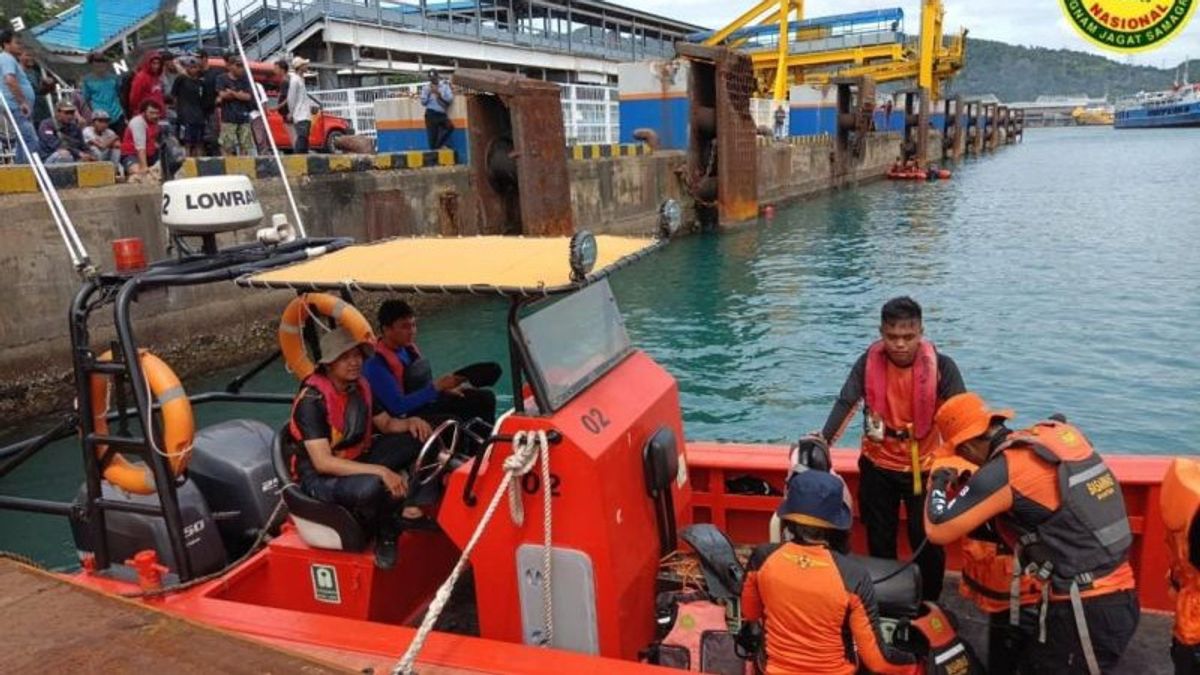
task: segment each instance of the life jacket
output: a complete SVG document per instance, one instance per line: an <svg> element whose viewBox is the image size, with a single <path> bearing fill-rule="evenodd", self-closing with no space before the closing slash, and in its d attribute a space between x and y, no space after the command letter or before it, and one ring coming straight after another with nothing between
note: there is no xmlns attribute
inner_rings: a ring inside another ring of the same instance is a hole
<svg viewBox="0 0 1200 675"><path fill-rule="evenodd" d="M971 647L958 635L955 621L936 604L926 601L923 615L908 622L909 642L917 642L925 657L925 672L931 675L971 675L985 672L983 665ZM915 641L910 634L914 631L920 636Z"/></svg>
<svg viewBox="0 0 1200 675"><path fill-rule="evenodd" d="M334 455L340 458L355 460L369 447L372 439L371 424L372 394L367 380L360 376L356 384L356 389L344 392L340 391L326 375L314 371L304 382L293 406L289 429L296 446L302 453L303 443L302 433L295 419L296 409L304 394L304 389L310 387L320 392L323 398L331 434L330 444ZM296 467L297 452L292 454L289 463L294 478L298 478ZM346 439L353 439L352 443L346 444Z"/></svg>
<svg viewBox="0 0 1200 675"><path fill-rule="evenodd" d="M919 443L935 431L934 418L938 406L937 395L938 372L936 351L932 343L921 339L912 367L912 390L905 393L910 397L913 420L908 427L897 428L888 403L888 361L883 342L879 339L868 348L865 375L865 421L876 415L885 423L881 441L864 432L862 451L867 457L889 469L913 471L913 494L922 494L921 473L927 468L933 451L922 452Z"/></svg>
<svg viewBox="0 0 1200 675"><path fill-rule="evenodd" d="M1039 566L1043 577L1052 580L1059 589L1067 588L1073 580L1081 586L1088 586L1095 578L1111 572L1127 560L1132 536L1121 488L1112 472L1079 429L1070 424L1051 420L1039 423L1026 430L1013 432L996 451L1003 452L1016 447L1030 447L1038 458L1056 467L1061 504L1047 520L1020 534L1021 559Z"/></svg>
<svg viewBox="0 0 1200 675"><path fill-rule="evenodd" d="M960 595L971 601L984 613L997 613L1009 610L1014 557L1011 551L998 542L968 536L961 541L962 557ZM1034 575L1019 575L1019 605L1037 605L1041 595L1041 583Z"/></svg>
<svg viewBox="0 0 1200 675"><path fill-rule="evenodd" d="M410 366L406 367L404 363L392 349L382 340L377 340L375 351L384 361L404 393L411 393L422 388L431 382L431 371L427 360L422 357L415 344L403 347L410 352L411 360Z"/></svg>
<svg viewBox="0 0 1200 675"><path fill-rule="evenodd" d="M702 594L681 594L671 598L659 597L660 605L665 600L669 607L670 630L661 640L653 644L642 656L647 662L670 668L689 671L735 675L743 675L747 664L736 652L734 635L728 631L725 608L709 600Z"/></svg>
<svg viewBox="0 0 1200 675"><path fill-rule="evenodd" d="M1160 510L1167 533L1170 567L1170 583L1176 599L1174 636L1182 644L1190 646L1200 645L1200 518L1197 513L1200 508L1200 461L1189 458L1176 458L1171 464L1162 483Z"/></svg>
<svg viewBox="0 0 1200 675"><path fill-rule="evenodd" d="M1088 671L1094 675L1101 673L1088 628L1080 591L1127 563L1132 534L1120 486L1113 473L1079 429L1065 422L1050 420L1011 434L997 449L998 454L1016 447L1030 447L1038 458L1056 467L1060 505L1048 518L1021 534L1015 548L1016 559L1025 566L1024 573L1037 575L1044 583L1042 589L1041 616L1045 616L1050 600L1050 589L1068 593ZM1010 597L1010 625L1019 625L1019 565L1014 565ZM1046 642L1045 621L1040 621L1038 641Z"/></svg>

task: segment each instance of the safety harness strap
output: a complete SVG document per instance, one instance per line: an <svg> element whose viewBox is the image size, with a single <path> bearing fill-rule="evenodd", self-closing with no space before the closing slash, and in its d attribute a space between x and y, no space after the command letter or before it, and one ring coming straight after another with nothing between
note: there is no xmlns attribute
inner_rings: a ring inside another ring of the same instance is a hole
<svg viewBox="0 0 1200 675"><path fill-rule="evenodd" d="M1084 611L1079 585L1076 581L1072 581L1070 588L1070 599L1073 613L1081 645L1090 675L1102 675L1094 650Z"/></svg>

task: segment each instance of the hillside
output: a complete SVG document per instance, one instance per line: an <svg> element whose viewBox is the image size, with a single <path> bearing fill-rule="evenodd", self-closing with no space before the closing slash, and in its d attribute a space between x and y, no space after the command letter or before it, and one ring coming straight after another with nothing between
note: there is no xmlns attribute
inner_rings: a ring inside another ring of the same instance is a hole
<svg viewBox="0 0 1200 675"><path fill-rule="evenodd" d="M947 86L948 93L970 95L994 94L1003 101L1030 101L1041 95L1068 95L1085 93L1092 97L1108 96L1113 99L1143 90L1151 91L1169 88L1175 79L1175 70L1125 64L1099 56L1071 50L1019 46L993 41L968 38L965 69ZM1200 61L1192 60L1191 73L1193 79L1200 79Z"/></svg>

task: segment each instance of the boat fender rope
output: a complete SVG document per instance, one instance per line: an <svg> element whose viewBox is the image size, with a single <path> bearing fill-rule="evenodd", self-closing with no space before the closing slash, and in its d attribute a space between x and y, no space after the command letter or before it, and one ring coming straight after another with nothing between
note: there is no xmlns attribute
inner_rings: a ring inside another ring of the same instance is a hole
<svg viewBox="0 0 1200 675"><path fill-rule="evenodd" d="M550 509L548 505L550 496L548 475L549 443L545 431L532 432L521 430L514 434L512 443L513 453L503 461L504 475L472 535L463 548L463 552L450 574L437 591L414 638L401 658L392 669L392 675L416 675L415 664L417 656L427 640L438 618L449 602L451 594L471 555L499 506L501 500L506 494L510 494L510 515L516 515L509 489L514 484L513 479L527 474L541 456L543 465L543 482L546 506L544 508L546 553L543 559L543 606L545 613L547 645L552 631L551 607L549 596L549 577ZM514 524L521 525L514 517Z"/></svg>

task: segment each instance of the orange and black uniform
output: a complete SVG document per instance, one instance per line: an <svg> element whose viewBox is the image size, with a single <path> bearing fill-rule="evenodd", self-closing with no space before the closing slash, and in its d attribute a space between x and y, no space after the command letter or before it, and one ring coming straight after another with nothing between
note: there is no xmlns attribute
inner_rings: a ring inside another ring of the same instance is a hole
<svg viewBox="0 0 1200 675"><path fill-rule="evenodd" d="M383 527L390 516L398 510L399 502L393 499L381 478L368 474L337 476L318 473L313 465L304 446L304 441L328 439L335 456L371 464L383 465L399 473L415 460L421 445L411 434L373 434L373 417L381 412L375 405L366 380L361 378L345 392L338 392L324 375L314 372L302 385L294 403L285 448L292 471L292 478L304 492L317 499L341 505L352 512L365 524Z"/></svg>
<svg viewBox="0 0 1200 675"><path fill-rule="evenodd" d="M817 674L826 675L853 675L861 664L872 673L905 674L920 672L913 655L892 649L881 637L872 581L866 569L852 559L821 545L790 543L759 546L751 557L742 593L742 611L744 620L764 622L767 675Z"/></svg>
<svg viewBox="0 0 1200 675"><path fill-rule="evenodd" d="M1062 673L1087 672L1085 654L1071 600L1071 587L1075 585L1098 666L1104 670L1116 664L1135 631L1140 615L1128 553L1130 538L1123 500L1115 478L1075 426L1048 421L1021 432L1005 432L992 439L993 453L952 500L935 472L925 512L926 530L932 543L946 544L962 538L996 518L1007 545L1017 551L1023 565L1035 565L1043 573L1046 608L1044 638L1031 641L1024 660L1031 672ZM1094 511L1086 513L1088 499ZM1064 493L1071 497L1070 503L1064 502Z"/></svg>
<svg viewBox="0 0 1200 675"><path fill-rule="evenodd" d="M926 476L941 440L933 423L934 413L943 401L966 390L956 363L950 357L936 352L931 343L923 341L916 360L910 367L897 367L882 352L882 343L876 341L855 363L823 428L822 434L831 444L839 437L851 420L860 401L875 399L885 426L884 441L877 442L863 435L859 464L860 480L857 498L861 517L867 532L869 554L873 557L896 559L900 504L904 503L907 516L907 534L910 547L914 550L925 540L922 518L918 517L924 506L923 496L913 489L910 433L917 442L923 480ZM941 596L945 568L945 553L939 546L927 545L917 559L925 599L935 601Z"/></svg>

